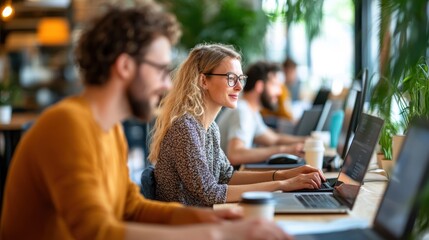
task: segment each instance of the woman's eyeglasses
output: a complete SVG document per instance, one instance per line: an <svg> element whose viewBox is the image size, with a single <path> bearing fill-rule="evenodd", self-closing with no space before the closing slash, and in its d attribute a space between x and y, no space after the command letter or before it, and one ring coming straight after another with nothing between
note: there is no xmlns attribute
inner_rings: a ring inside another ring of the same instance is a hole
<svg viewBox="0 0 429 240"><path fill-rule="evenodd" d="M231 87L235 87L237 84L239 80L241 84L244 87L247 81L247 78L249 78L245 75L238 75L234 73L230 72L228 72L224 74L205 73L204 74L204 75L209 76L226 76L228 86Z"/></svg>

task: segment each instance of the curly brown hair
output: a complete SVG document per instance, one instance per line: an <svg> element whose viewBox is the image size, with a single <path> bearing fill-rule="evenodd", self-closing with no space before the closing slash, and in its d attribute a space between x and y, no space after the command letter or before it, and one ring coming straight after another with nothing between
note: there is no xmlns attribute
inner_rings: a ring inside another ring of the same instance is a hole
<svg viewBox="0 0 429 240"><path fill-rule="evenodd" d="M112 66L120 54L126 53L133 57L139 63L147 52L150 44L157 36L166 36L172 45L176 43L181 34L180 27L175 17L171 14L164 11L161 6L153 2L150 2L138 7L123 9L110 6L106 13L93 21L89 28L82 33L75 52L76 62L80 69L83 79L85 85L103 85L108 79L110 72L110 66Z"/></svg>

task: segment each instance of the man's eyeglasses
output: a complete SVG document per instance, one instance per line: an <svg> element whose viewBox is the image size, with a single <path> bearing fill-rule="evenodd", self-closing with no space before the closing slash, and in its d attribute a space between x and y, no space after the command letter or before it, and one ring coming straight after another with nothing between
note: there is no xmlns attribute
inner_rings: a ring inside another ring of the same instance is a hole
<svg viewBox="0 0 429 240"><path fill-rule="evenodd" d="M162 79L164 79L169 75L170 75L173 70L173 68L168 64L160 64L153 62L149 60L144 59L140 62L143 63L147 64L152 67L156 68L158 71L162 73Z"/></svg>
<svg viewBox="0 0 429 240"><path fill-rule="evenodd" d="M238 75L234 73L230 72L225 73L227 74L220 74L208 73L204 73L204 75L209 76L226 76L228 86L231 87L235 87L237 84L239 80L241 84L244 87L247 81L247 76L245 75Z"/></svg>

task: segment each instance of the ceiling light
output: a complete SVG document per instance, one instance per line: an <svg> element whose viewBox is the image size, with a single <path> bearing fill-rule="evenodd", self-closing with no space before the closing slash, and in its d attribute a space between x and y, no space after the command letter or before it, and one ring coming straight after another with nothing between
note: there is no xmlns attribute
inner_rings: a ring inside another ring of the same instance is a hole
<svg viewBox="0 0 429 240"><path fill-rule="evenodd" d="M11 0L9 0L4 6L2 11L2 15L1 13L3 19L5 20L9 18L13 15L14 11L13 6L12 8Z"/></svg>

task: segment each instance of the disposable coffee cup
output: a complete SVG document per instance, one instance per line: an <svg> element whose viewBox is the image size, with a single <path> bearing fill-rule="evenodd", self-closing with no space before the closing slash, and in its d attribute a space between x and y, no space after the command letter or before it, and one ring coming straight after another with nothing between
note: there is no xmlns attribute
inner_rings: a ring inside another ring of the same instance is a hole
<svg viewBox="0 0 429 240"><path fill-rule="evenodd" d="M304 146L305 157L306 163L313 167L321 170L323 166L324 148L325 150L324 145L322 140L320 139L310 138L305 141Z"/></svg>
<svg viewBox="0 0 429 240"><path fill-rule="evenodd" d="M311 133L311 137L313 138L322 140L325 148L329 148L330 147L331 139L331 133L328 131L312 131Z"/></svg>
<svg viewBox="0 0 429 240"><path fill-rule="evenodd" d="M269 220L273 220L274 216L275 201L271 192L255 191L252 192L246 192L242 194L240 203L239 204L243 209L243 213L245 218L263 218Z"/></svg>

